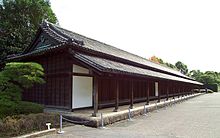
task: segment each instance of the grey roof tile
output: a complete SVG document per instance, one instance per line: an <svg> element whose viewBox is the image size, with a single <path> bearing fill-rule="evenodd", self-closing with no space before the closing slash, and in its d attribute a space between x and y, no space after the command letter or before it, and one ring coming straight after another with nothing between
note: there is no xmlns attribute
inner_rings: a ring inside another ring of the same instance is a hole
<svg viewBox="0 0 220 138"><path fill-rule="evenodd" d="M108 54L124 59L137 63L150 67L164 71L170 73L186 78L191 79L193 79L185 75L180 72L175 70L150 61L145 58L139 56L128 52L112 46L98 41L84 36L62 28L59 26L49 23L52 28L61 34L62 34L67 37L81 41L83 41L84 44L82 46L89 49L107 54Z"/></svg>
<svg viewBox="0 0 220 138"><path fill-rule="evenodd" d="M106 59L101 58L87 55L78 53L76 53L75 52L74 57L81 61L93 66L97 67L98 69L103 71L104 72L114 72L125 73L143 75L149 77L153 77L170 80L178 81L195 84L200 85L202 85L203 84L196 81L191 80L178 77L170 75L163 73L158 72L133 66L117 62Z"/></svg>
<svg viewBox="0 0 220 138"><path fill-rule="evenodd" d="M109 60L80 54L75 54L76 58L82 59L89 63L90 63L90 65L98 69L98 70L114 72L115 72L144 75L146 76L172 80L181 81L195 84L202 85L202 83L197 82L191 78L177 71L172 69L152 62L142 57L136 55L117 48L104 43L98 41L64 29L54 24L48 22L44 22L41 26L42 29L49 35L61 43L58 44L44 49L41 49L36 51L32 51L18 55L15 57L11 57L8 59L14 59L33 55L37 55L46 51L48 51L63 47L70 43L78 44L82 48L91 50L114 56L120 58L136 63L169 73L173 74L175 75L171 75L164 73L162 73L155 71L138 67L131 65L124 64L122 63ZM173 76L176 75L178 76Z"/></svg>

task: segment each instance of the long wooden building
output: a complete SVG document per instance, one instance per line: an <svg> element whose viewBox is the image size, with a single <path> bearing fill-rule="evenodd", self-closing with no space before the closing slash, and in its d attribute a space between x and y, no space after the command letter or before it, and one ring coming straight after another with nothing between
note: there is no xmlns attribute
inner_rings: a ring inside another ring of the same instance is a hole
<svg viewBox="0 0 220 138"><path fill-rule="evenodd" d="M144 102L149 103L149 100L153 100L157 99L159 102L161 98L166 98L188 94L192 93L192 89L197 89L203 84L196 81L189 77L184 75L177 71L161 65L157 64L138 56L109 45L64 29L54 24L44 21L40 26L32 43L23 53L9 58L9 60L17 61L34 62L40 63L45 68L45 77L46 83L42 85L36 85L32 88L27 90L23 93L23 99L25 100L43 104L48 107L52 107L66 109L74 110L79 108L92 107L94 108L94 117L100 108L114 106L117 112L119 105L128 104L132 108L134 102Z"/></svg>

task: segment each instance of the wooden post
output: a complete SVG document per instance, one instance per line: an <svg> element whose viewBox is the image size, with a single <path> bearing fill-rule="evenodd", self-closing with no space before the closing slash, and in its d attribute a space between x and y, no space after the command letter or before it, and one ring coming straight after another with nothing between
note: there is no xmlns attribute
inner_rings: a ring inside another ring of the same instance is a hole
<svg viewBox="0 0 220 138"><path fill-rule="evenodd" d="M181 93L181 89L179 85L178 90L178 98L179 98Z"/></svg>
<svg viewBox="0 0 220 138"><path fill-rule="evenodd" d="M184 88L184 96L186 96L187 90L188 89Z"/></svg>
<svg viewBox="0 0 220 138"><path fill-rule="evenodd" d="M95 75L93 78L93 101L94 111L92 115L94 117L96 117L98 112L98 79Z"/></svg>
<svg viewBox="0 0 220 138"><path fill-rule="evenodd" d="M133 88L134 90L133 85L133 79L131 82L131 86L130 89L131 87L130 92L130 107L128 108L133 109L133 97L134 99L133 94Z"/></svg>
<svg viewBox="0 0 220 138"><path fill-rule="evenodd" d="M175 99L175 93L176 89L175 91L175 85L172 85L173 95L173 99Z"/></svg>
<svg viewBox="0 0 220 138"><path fill-rule="evenodd" d="M159 104L160 100L161 88L160 86L162 85L160 84L159 83L158 81L158 101L157 101Z"/></svg>
<svg viewBox="0 0 220 138"><path fill-rule="evenodd" d="M191 87L193 86L189 86L190 90L189 95L192 95L193 88Z"/></svg>
<svg viewBox="0 0 220 138"><path fill-rule="evenodd" d="M117 112L118 111L119 103L119 80L116 80L116 84L115 97L115 107L114 112Z"/></svg>
<svg viewBox="0 0 220 138"><path fill-rule="evenodd" d="M169 98L169 85L168 87L169 83L167 83L167 85L166 96L166 100L170 99Z"/></svg>
<svg viewBox="0 0 220 138"><path fill-rule="evenodd" d="M149 80L147 80L147 98L146 105L149 105Z"/></svg>
<svg viewBox="0 0 220 138"><path fill-rule="evenodd" d="M180 90L180 96L181 98L183 91L183 87L185 86L181 85Z"/></svg>
<svg viewBox="0 0 220 138"><path fill-rule="evenodd" d="M185 88L184 90L184 86L183 84L182 91L182 96L183 98L184 94Z"/></svg>

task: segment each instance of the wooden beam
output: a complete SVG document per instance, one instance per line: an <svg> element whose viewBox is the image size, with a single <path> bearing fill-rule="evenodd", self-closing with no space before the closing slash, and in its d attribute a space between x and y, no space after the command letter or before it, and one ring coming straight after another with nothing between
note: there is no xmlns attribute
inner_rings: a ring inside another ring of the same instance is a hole
<svg viewBox="0 0 220 138"><path fill-rule="evenodd" d="M114 112L117 112L118 111L119 103L119 81L117 78L115 85L116 85L115 90L115 107Z"/></svg>
<svg viewBox="0 0 220 138"><path fill-rule="evenodd" d="M71 74L74 76L83 76L88 77L92 77L94 76L90 74L80 73L76 73L72 72Z"/></svg>
<svg viewBox="0 0 220 138"><path fill-rule="evenodd" d="M147 98L146 105L149 105L149 80L147 80Z"/></svg>
<svg viewBox="0 0 220 138"><path fill-rule="evenodd" d="M133 80L131 81L130 94L130 107L128 108L133 109L133 103L134 99L132 98L134 98L133 93L134 91Z"/></svg>
<svg viewBox="0 0 220 138"><path fill-rule="evenodd" d="M95 75L93 78L93 103L94 111L92 115L94 117L96 117L98 112L98 79Z"/></svg>

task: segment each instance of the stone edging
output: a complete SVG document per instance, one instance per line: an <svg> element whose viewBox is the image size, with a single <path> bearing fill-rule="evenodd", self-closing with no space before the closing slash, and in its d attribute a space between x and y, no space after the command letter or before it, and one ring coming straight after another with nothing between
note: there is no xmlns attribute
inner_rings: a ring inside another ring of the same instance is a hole
<svg viewBox="0 0 220 138"><path fill-rule="evenodd" d="M56 132L56 130L57 129L53 128L49 130L45 130L41 131L28 134L16 137L17 138L30 138L42 136L48 134L50 134Z"/></svg>

